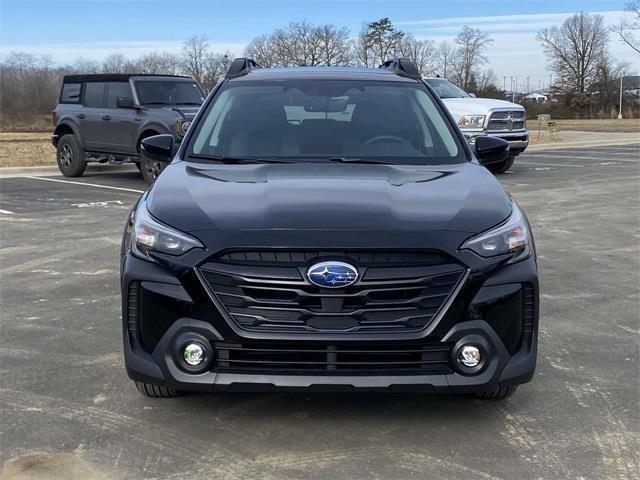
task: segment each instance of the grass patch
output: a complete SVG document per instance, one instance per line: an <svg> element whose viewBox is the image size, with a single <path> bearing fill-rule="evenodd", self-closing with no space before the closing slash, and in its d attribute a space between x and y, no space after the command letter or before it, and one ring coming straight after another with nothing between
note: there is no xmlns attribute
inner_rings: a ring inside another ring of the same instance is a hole
<svg viewBox="0 0 640 480"><path fill-rule="evenodd" d="M552 119L557 122L559 132L566 131L579 131L617 133L640 133L640 119L587 119L583 120L569 119ZM538 120L528 120L527 126L531 134L538 131Z"/></svg>

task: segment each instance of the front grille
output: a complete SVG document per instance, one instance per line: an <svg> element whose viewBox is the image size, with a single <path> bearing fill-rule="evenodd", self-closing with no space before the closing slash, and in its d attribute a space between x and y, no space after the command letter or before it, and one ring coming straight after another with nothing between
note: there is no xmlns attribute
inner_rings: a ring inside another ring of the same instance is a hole
<svg viewBox="0 0 640 480"><path fill-rule="evenodd" d="M496 111L491 114L487 127L487 132L501 132L525 129L526 115L524 111L519 110L517 111Z"/></svg>
<svg viewBox="0 0 640 480"><path fill-rule="evenodd" d="M214 342L216 354L214 369L221 372L237 372L248 373L265 371L287 373L307 373L320 372L324 374L354 374L363 373L370 374L401 373L443 374L450 373L449 360L451 344L414 344L367 346L326 345L288 344L258 343L238 344Z"/></svg>
<svg viewBox="0 0 640 480"><path fill-rule="evenodd" d="M437 265L445 264L451 261L448 257L437 252L427 251L413 251L409 250L391 251L366 250L362 251L312 250L233 250L224 252L217 257L215 261L244 265L266 266L270 265L287 266L304 266L316 259L323 257L329 257L334 258L338 257L347 258L356 263L370 266L396 266Z"/></svg>
<svg viewBox="0 0 640 480"><path fill-rule="evenodd" d="M465 273L465 268L440 254L426 253L413 257L417 263L411 263L410 256L388 255L389 263L385 263L382 257L366 257L362 254L353 255L349 252L323 252L322 256L299 258L292 252L285 255L280 263L272 258L262 265L263 260L242 260L232 264L227 257L201 265L200 271L209 288L235 323L241 328L253 331L303 332L403 332L424 329L440 311ZM341 289L328 289L313 285L304 278L308 265L329 259L346 261L357 267L361 278L354 285ZM430 265L438 258L440 263Z"/></svg>

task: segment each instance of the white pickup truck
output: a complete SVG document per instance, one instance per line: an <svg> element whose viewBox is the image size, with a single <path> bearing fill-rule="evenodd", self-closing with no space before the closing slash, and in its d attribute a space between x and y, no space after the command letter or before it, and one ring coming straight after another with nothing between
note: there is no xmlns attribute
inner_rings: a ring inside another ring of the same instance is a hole
<svg viewBox="0 0 640 480"><path fill-rule="evenodd" d="M482 98L477 98L446 79L440 78L424 78L425 82L429 84L445 104L467 140L472 146L475 142L476 137L483 135L496 136L508 141L510 145L510 155L506 160L486 166L494 173L504 173L513 165L516 156L523 152L528 146L529 136L526 126L526 110L520 105L502 100Z"/></svg>

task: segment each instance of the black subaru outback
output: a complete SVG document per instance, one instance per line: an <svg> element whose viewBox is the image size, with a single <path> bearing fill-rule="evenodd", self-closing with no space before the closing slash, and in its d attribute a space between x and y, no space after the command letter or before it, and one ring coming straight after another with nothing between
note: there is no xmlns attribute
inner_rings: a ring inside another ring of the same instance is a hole
<svg viewBox="0 0 640 480"><path fill-rule="evenodd" d="M224 81L210 94L174 157L173 135L159 135L142 141L147 156L171 163L132 211L125 230L122 251L122 273L124 349L127 372L142 393L152 397L173 396L180 392L262 388L397 389L474 393L485 398L503 398L533 377L536 361L538 318L538 278L534 243L526 216L482 163L507 157L508 143L494 137L478 137L473 153L439 99L408 60L387 61L380 69L326 68L260 69L249 59L235 59Z"/></svg>
<svg viewBox="0 0 640 480"><path fill-rule="evenodd" d="M182 139L198 109L204 100L204 94L196 81L189 77L168 75L120 74L94 74L90 75L70 75L64 77L59 102L53 113L54 133L51 140L57 151L57 161L60 171L66 176L82 176L89 161L116 163L135 162L148 184L152 183L162 170L164 164L140 155L140 143L144 138L159 134L172 134L177 143Z"/></svg>

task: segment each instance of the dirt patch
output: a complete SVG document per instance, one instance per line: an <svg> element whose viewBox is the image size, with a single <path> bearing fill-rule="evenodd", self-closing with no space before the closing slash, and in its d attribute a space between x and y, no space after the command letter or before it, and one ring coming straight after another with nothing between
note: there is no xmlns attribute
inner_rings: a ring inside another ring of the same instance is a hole
<svg viewBox="0 0 640 480"><path fill-rule="evenodd" d="M50 132L8 133L0 133L0 167L42 166L51 165L56 165L55 150L50 141Z"/></svg>
<svg viewBox="0 0 640 480"><path fill-rule="evenodd" d="M0 480L57 480L61 479L72 480L104 480L124 478L112 472L106 473L102 471L82 458L79 454L63 453L44 453L40 452L22 455L11 459L6 462L0 476Z"/></svg>

